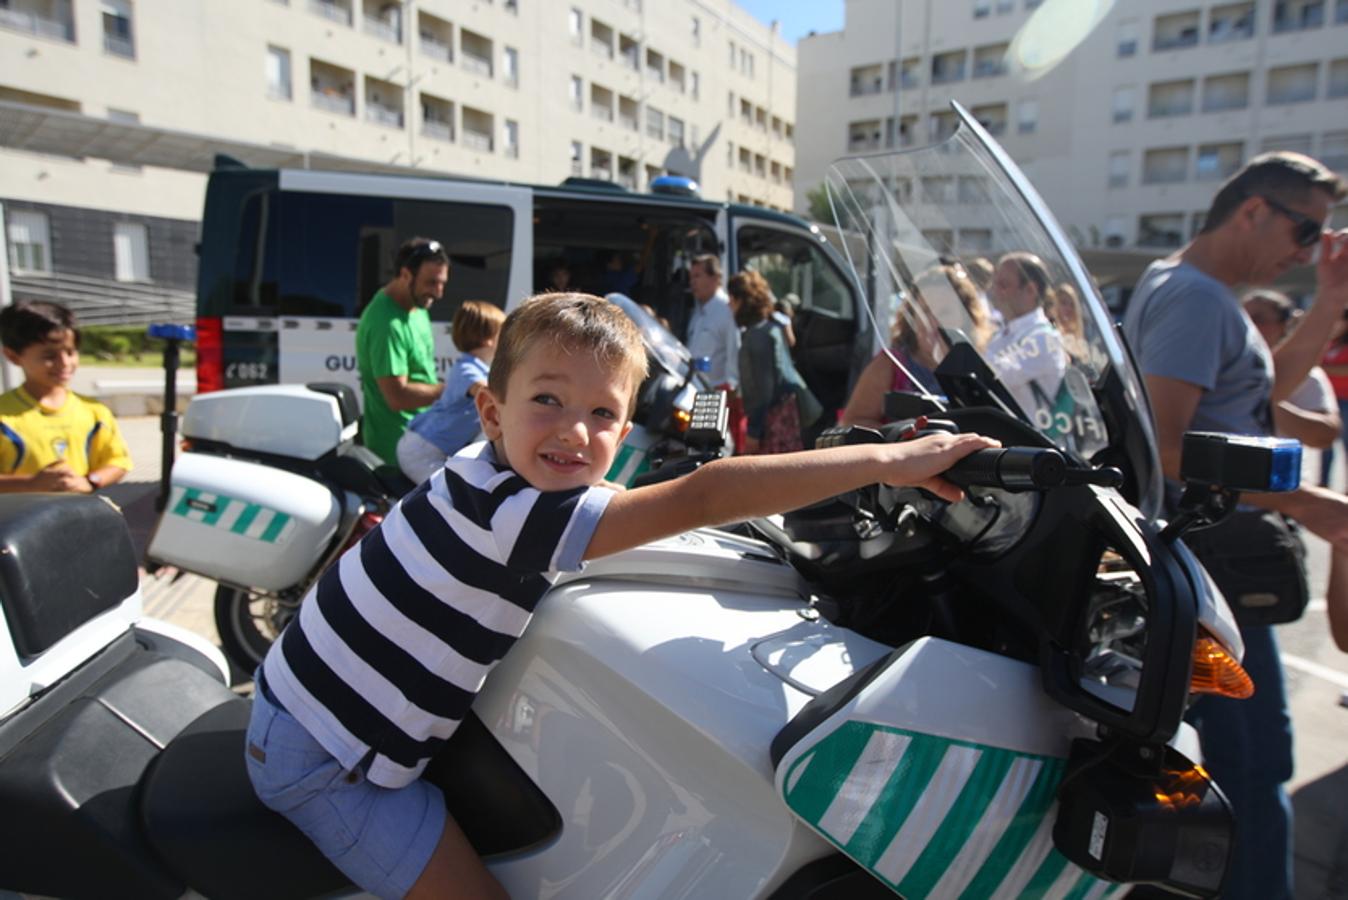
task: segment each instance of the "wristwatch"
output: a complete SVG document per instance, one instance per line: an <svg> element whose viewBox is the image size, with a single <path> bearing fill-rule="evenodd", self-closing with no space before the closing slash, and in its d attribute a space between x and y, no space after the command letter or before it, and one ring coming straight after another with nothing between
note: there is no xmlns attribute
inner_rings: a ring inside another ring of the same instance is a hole
<svg viewBox="0 0 1348 900"><path fill-rule="evenodd" d="M86 476L86 479L91 486L91 490L96 491L101 487L101 478L95 473L91 473Z"/></svg>

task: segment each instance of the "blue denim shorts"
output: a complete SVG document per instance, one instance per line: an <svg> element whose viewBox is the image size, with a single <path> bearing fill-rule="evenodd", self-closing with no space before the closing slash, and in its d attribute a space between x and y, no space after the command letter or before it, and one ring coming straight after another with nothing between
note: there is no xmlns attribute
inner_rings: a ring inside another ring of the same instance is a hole
<svg viewBox="0 0 1348 900"><path fill-rule="evenodd" d="M259 690L255 691L245 753L250 779L262 803L291 820L355 885L382 898L403 898L421 874L443 834L447 813L441 790L421 780L393 790L368 782L360 768L349 772L288 713L276 706Z"/></svg>

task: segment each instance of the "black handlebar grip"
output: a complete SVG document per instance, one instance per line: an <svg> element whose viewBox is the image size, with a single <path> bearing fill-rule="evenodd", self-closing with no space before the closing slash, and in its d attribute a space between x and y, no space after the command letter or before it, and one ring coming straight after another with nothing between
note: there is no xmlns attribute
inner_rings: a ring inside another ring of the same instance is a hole
<svg viewBox="0 0 1348 900"><path fill-rule="evenodd" d="M943 474L947 480L962 487L985 486L1016 492L1048 489L1063 485L1067 478L1067 466L1064 457L1056 450L1019 447L979 450L963 458Z"/></svg>

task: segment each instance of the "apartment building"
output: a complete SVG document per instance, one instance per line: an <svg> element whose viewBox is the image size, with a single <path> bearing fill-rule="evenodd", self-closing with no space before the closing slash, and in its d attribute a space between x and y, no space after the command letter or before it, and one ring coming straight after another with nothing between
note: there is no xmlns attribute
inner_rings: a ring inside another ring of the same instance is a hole
<svg viewBox="0 0 1348 900"><path fill-rule="evenodd" d="M800 76L798 122L806 124L797 145L796 209L807 209L807 193L821 183L832 158L942 140L957 124L948 102L957 99L992 133L1028 175L1097 273L1103 272L1134 278L1146 261L1180 245L1200 229L1208 202L1219 182L1260 151L1287 148L1311 154L1338 171L1348 172L1348 0L1131 0L1116 2L1076 48L1048 71L1033 71L1013 58L1012 43L1041 5L1040 0L847 0L844 31L807 37L798 47ZM979 252L989 239L986 223L957 221L946 238L955 252ZM1334 212L1338 225L1348 224L1348 206Z"/></svg>
<svg viewBox="0 0 1348 900"><path fill-rule="evenodd" d="M664 172L698 179L704 196L789 209L794 201L795 50L730 0L186 0L0 0L0 202L4 206L9 263L17 294L57 296L64 290L153 284L184 291L194 287L193 243L212 154L223 151L254 165L389 170L553 185L572 175L601 179L639 191Z"/></svg>

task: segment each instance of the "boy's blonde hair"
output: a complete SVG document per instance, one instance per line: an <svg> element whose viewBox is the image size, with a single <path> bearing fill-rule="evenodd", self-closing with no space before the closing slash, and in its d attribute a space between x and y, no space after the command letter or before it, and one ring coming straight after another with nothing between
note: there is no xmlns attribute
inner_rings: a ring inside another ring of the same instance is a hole
<svg viewBox="0 0 1348 900"><path fill-rule="evenodd" d="M465 301L455 313L452 325L452 340L457 349L466 353L477 349L498 335L506 318L504 311L491 303L480 301Z"/></svg>
<svg viewBox="0 0 1348 900"><path fill-rule="evenodd" d="M591 354L631 384L631 393L627 414L630 419L635 406L637 391L648 372L646 353L640 332L628 316L617 306L597 296L579 293L548 293L532 297L506 317L498 342L497 351L489 374L488 385L493 394L505 401L508 381L513 370L540 341L550 341L565 352Z"/></svg>

